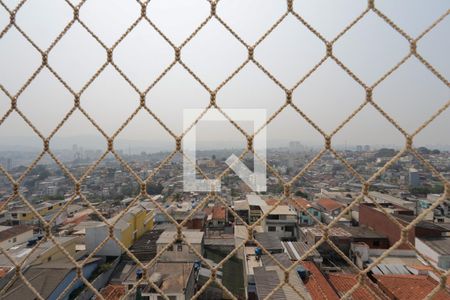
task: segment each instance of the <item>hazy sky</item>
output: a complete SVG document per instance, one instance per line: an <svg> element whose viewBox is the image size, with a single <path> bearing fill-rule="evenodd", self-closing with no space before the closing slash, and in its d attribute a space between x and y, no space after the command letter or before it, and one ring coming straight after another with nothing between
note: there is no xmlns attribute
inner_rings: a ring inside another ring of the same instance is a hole
<svg viewBox="0 0 450 300"><path fill-rule="evenodd" d="M410 133L450 99L450 90L417 60L413 57L374 90L374 100ZM371 84L409 52L408 42L372 12L335 43L334 53L367 84ZM294 92L293 101L328 133L338 126L365 98L364 90L332 60L328 60ZM324 44L292 16L288 16L255 50L255 58L289 88L324 56ZM213 18L182 51L182 60L206 83L213 89L247 58L247 50ZM113 59L138 87L144 89L173 61L173 49L145 22L141 22L116 49ZM81 104L109 135L138 107L139 97L112 67L108 66L100 76L82 95ZM180 65L176 65L147 95L147 104L176 134L182 131L182 113L184 108L203 108L208 104L209 95ZM106 53L77 22L50 53L49 63L74 90L79 90L106 59ZM18 106L46 136L73 106L73 98L48 70L44 69L18 99ZM269 116L285 102L284 92L251 62L217 94L218 104L226 108L266 108ZM216 11L247 43L253 44L286 10L286 0L221 0ZM209 15L209 4L203 0L152 0L148 7L148 16L177 46ZM46 49L72 16L71 8L62 0L28 0L17 14L17 24L41 47ZM134 0L88 0L80 12L80 17L107 45L111 45L139 15L141 9ZM14 28L0 39L0 83L14 95L40 63L40 56ZM295 0L295 10L330 41L366 7L367 1ZM375 5L414 38L450 7L448 0L378 0ZM334 143L385 145L404 143L400 133L369 105L337 134ZM269 125L267 132L269 145L283 144L290 140L298 140L305 144L321 144L323 138L291 109L287 109ZM448 17L418 43L418 51L448 79L450 74L450 18ZM141 112L119 136L118 140L143 140L151 144L172 144L171 137L145 112ZM97 136L99 143L103 143L99 132L77 111L56 135L52 147L62 147L81 136ZM30 144L35 139L30 128L14 112L0 127L0 141L6 144ZM450 145L450 109L417 137L416 145ZM209 130L202 133L201 137L215 144L244 141L240 134L228 124L215 124ZM9 15L0 6L0 31L9 23ZM0 90L0 115L9 108L9 100ZM18 1L3 1L12 8Z"/></svg>

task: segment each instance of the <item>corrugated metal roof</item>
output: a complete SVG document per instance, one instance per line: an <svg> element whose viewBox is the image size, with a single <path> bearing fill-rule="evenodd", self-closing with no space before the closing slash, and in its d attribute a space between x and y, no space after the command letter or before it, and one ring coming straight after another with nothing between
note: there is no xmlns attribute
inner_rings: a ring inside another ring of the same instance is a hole
<svg viewBox="0 0 450 300"><path fill-rule="evenodd" d="M291 260L298 260L312 247L301 241L292 242L288 241L289 242L282 242L282 244L284 248L289 256ZM320 256L319 252L315 249L307 256L310 257L320 257Z"/></svg>

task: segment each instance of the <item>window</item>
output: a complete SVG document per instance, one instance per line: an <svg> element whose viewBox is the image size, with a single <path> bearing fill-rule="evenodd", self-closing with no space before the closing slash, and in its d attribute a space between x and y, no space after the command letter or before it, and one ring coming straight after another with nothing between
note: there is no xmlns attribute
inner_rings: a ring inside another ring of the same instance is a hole
<svg viewBox="0 0 450 300"><path fill-rule="evenodd" d="M318 216L319 214L319 212L318 211L314 211L313 215L314 213L314 216Z"/></svg>
<svg viewBox="0 0 450 300"><path fill-rule="evenodd" d="M376 247L380 245L380 242L378 240L374 240L376 241L373 241L373 246Z"/></svg>
<svg viewBox="0 0 450 300"><path fill-rule="evenodd" d="M173 245L172 245L168 247L167 251L173 251Z"/></svg>
<svg viewBox="0 0 450 300"><path fill-rule="evenodd" d="M17 213L13 213L12 212L11 217L16 218L17 218Z"/></svg>
<svg viewBox="0 0 450 300"><path fill-rule="evenodd" d="M178 252L182 252L183 250L183 245L181 244L177 244L177 250Z"/></svg>
<svg viewBox="0 0 450 300"><path fill-rule="evenodd" d="M274 226L269 226L268 229L269 232L275 232L276 231L276 227Z"/></svg>
<svg viewBox="0 0 450 300"><path fill-rule="evenodd" d="M22 213L22 217L26 217L28 215L26 213Z"/></svg>
<svg viewBox="0 0 450 300"><path fill-rule="evenodd" d="M304 219L303 222L303 224L308 224L308 220L306 219Z"/></svg>

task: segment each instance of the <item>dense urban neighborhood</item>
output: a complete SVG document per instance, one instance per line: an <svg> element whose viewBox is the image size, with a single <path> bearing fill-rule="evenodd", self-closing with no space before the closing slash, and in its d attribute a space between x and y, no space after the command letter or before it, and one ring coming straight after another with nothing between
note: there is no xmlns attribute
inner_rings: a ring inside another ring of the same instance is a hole
<svg viewBox="0 0 450 300"><path fill-rule="evenodd" d="M200 192L185 192L183 188L183 157L164 152L152 153L120 153L119 158L111 154L97 161L101 153L74 145L72 149L56 153L64 169L48 156L28 169L35 156L24 152L0 152L0 165L15 179L25 176L16 190L7 176L0 174L0 288L6 290L1 299L34 299L36 292L46 299L93 299L101 296L106 299L190 299L195 296L201 299L338 299L347 295L352 299L422 299L437 288L444 287L435 295L435 299L450 299L450 281L442 281L442 275L450 269L450 198L440 177L450 179L450 152L422 147L416 150L421 159L410 153L398 154L400 150L363 145L331 153L306 147L297 142L291 142L287 148L268 149L267 192L254 193L224 162L231 153L241 154L238 150L199 151L196 164L209 177L221 176L222 190L211 194ZM434 174L425 164L431 164L440 174ZM244 163L251 167L253 160L245 156ZM80 185L75 184L74 178L82 180ZM370 185L363 184L369 178ZM282 182L290 182L289 188Z"/></svg>

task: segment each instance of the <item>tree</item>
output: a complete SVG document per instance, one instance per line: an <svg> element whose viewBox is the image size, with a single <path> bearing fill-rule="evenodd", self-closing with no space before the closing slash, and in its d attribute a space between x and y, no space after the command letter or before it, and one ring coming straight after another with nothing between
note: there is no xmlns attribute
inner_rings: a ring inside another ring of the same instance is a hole
<svg viewBox="0 0 450 300"><path fill-rule="evenodd" d="M410 193L413 195L426 195L430 193L430 189L427 187L421 186L419 187L414 187L410 188Z"/></svg>
<svg viewBox="0 0 450 300"><path fill-rule="evenodd" d="M295 193L295 197L296 196L304 198L308 198L308 194L307 194L301 190L297 190Z"/></svg>
<svg viewBox="0 0 450 300"><path fill-rule="evenodd" d="M432 154L435 155L437 155L441 153L440 151L441 150L436 149L432 150Z"/></svg>
<svg viewBox="0 0 450 300"><path fill-rule="evenodd" d="M148 194L153 195L161 194L162 191L164 187L160 184L162 183L148 183L146 189Z"/></svg>

